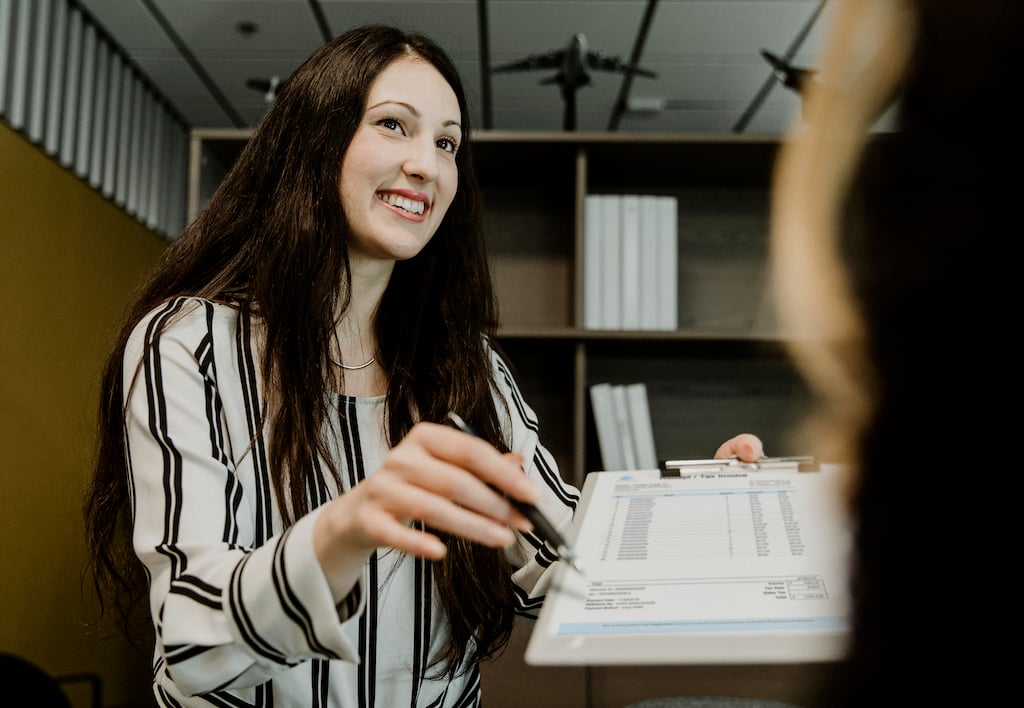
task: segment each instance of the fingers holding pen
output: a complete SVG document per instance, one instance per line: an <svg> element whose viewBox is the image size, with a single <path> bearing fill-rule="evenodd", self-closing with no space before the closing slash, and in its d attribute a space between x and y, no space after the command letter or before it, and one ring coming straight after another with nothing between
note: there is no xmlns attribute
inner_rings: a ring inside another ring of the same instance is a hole
<svg viewBox="0 0 1024 708"><path fill-rule="evenodd" d="M339 539L348 538L352 546L366 550L382 546L391 546L416 555L437 558L445 552L437 537L410 527L413 521L421 521L431 527L489 546L507 546L515 540L511 529L530 530L530 524L504 496L533 501L537 493L520 468L518 456L501 454L491 445L446 426L420 423L385 456L379 469L333 503L340 508L329 513L345 514L342 523L335 527Z"/></svg>
<svg viewBox="0 0 1024 708"><path fill-rule="evenodd" d="M512 506L502 494L480 478L469 463L460 464L416 449L396 449L396 454L368 480L380 475L382 484L370 486L379 504L388 506L402 524L420 520L427 525L490 546L507 546L514 540L511 528L526 530L530 525Z"/></svg>
<svg viewBox="0 0 1024 708"><path fill-rule="evenodd" d="M523 501L534 502L538 496L532 482L522 472L520 455L502 454L487 442L464 434L447 426L421 423L394 449L386 466L406 475L411 482L462 506L497 519L511 522L519 518L505 496Z"/></svg>
<svg viewBox="0 0 1024 708"><path fill-rule="evenodd" d="M358 535L369 548L393 547L411 554L434 559L442 557L446 551L444 545L434 534L420 529L414 522L421 522L428 527L463 537L486 546L503 547L513 543L514 537L509 522L467 507L432 490L402 482L397 477L377 472L347 495L357 500Z"/></svg>

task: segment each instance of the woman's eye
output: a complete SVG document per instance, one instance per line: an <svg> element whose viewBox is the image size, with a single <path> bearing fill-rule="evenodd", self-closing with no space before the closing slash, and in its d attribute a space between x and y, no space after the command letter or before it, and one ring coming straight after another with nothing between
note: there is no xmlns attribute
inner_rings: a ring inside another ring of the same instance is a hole
<svg viewBox="0 0 1024 708"><path fill-rule="evenodd" d="M387 129L393 131L402 132L402 128L401 124L397 119L391 118L385 118L377 122L378 124Z"/></svg>
<svg viewBox="0 0 1024 708"><path fill-rule="evenodd" d="M455 154L458 148L457 142L450 138L441 138L437 140L437 146L446 152Z"/></svg>

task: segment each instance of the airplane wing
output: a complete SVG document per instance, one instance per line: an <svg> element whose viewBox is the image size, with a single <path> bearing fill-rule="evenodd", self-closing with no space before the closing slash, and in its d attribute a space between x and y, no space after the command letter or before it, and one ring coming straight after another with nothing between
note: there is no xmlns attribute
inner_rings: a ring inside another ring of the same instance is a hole
<svg viewBox="0 0 1024 708"><path fill-rule="evenodd" d="M287 84L287 78L283 81L279 80L277 76L267 78L254 77L246 80L247 87L264 93L264 98L268 103L274 101Z"/></svg>
<svg viewBox="0 0 1024 708"><path fill-rule="evenodd" d="M609 57L597 52L588 52L586 56L586 63L592 69L611 72L626 73L629 65L625 63L620 59L616 57ZM658 77L655 72L638 67L633 67L633 74L653 78Z"/></svg>
<svg viewBox="0 0 1024 708"><path fill-rule="evenodd" d="M250 78L246 80L246 87L262 92L268 92L272 87L271 79L255 78Z"/></svg>
<svg viewBox="0 0 1024 708"><path fill-rule="evenodd" d="M523 59L496 66L491 68L491 73L506 72L525 71L558 68L562 63L564 55L564 51L553 51L542 54L531 55Z"/></svg>

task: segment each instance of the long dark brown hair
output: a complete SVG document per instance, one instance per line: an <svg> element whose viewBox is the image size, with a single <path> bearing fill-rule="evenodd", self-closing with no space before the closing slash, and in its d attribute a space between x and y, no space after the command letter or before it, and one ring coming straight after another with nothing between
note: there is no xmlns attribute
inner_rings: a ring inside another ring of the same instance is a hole
<svg viewBox="0 0 1024 708"><path fill-rule="evenodd" d="M319 454L340 484L323 432L327 411L324 390L335 382L327 354L338 316L349 305L348 227L338 188L342 159L360 122L369 88L381 71L397 58L414 55L433 65L452 87L460 106L464 145L455 155L461 184L436 234L416 257L397 263L375 318L379 360L389 375L385 405L389 444L396 444L418 420L444 422L447 411L458 410L486 439L504 451L485 338L492 339L498 316L484 248L480 201L468 141L470 126L465 93L453 62L435 42L421 35L377 24L348 31L317 51L290 78L205 209L165 255L132 304L107 361L102 379L97 462L84 509L94 583L112 604L130 636L135 632L145 590L144 570L132 552L124 426L123 357L127 338L138 321L155 306L175 296L191 295L231 304L263 321L267 335L261 372L274 405L264 408L271 432L270 451L275 495L286 526L310 510L308 487L314 480L312 459ZM484 659L500 651L509 640L515 608L510 566L503 553L442 534L450 552L434 566L434 579L452 627L447 646L436 663L454 675L470 648L470 660Z"/></svg>

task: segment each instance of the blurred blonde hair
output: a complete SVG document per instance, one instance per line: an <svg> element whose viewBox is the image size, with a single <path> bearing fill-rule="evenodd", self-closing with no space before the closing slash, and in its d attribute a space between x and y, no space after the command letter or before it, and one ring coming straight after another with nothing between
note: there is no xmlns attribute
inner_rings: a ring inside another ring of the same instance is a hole
<svg viewBox="0 0 1024 708"><path fill-rule="evenodd" d="M857 442L876 405L875 375L868 354L869 337L840 248L841 225L847 198L873 125L895 95L908 64L914 31L913 3L908 0L839 0L833 12L821 65L803 95L803 118L791 129L778 154L772 188L770 267L781 331L793 360L815 397L815 409L795 434L800 448L812 451L823 460L846 463L855 474Z"/></svg>

